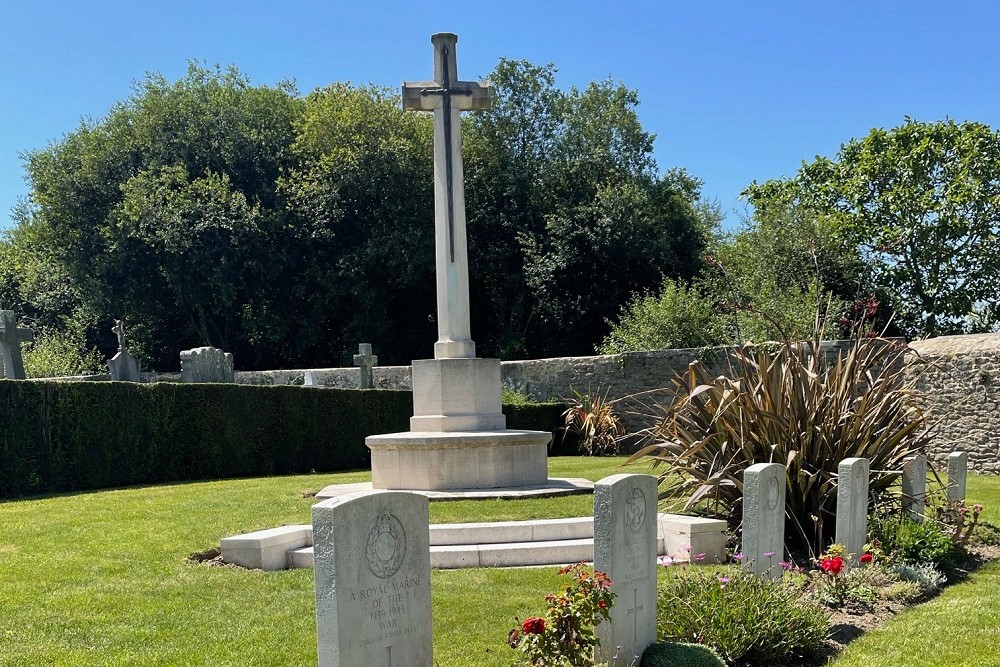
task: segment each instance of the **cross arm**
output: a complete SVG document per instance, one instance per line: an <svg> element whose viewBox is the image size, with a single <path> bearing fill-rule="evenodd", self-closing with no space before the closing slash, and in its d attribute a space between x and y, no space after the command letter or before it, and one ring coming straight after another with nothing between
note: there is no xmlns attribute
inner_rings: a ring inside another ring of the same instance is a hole
<svg viewBox="0 0 1000 667"><path fill-rule="evenodd" d="M487 110L491 107L493 86L488 82L456 82L446 89L439 83L434 81L428 82L404 82L402 89L402 101L404 110L416 110L431 111L437 108L440 99L447 93L454 102L459 110Z"/></svg>

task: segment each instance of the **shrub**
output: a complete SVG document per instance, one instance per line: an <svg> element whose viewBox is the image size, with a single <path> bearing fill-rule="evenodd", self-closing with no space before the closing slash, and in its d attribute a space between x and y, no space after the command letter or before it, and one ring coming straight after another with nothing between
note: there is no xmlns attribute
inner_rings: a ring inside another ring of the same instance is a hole
<svg viewBox="0 0 1000 667"><path fill-rule="evenodd" d="M658 606L658 636L659 640L701 643L711 647L729 664L745 664L768 665L809 654L819 647L829 631L827 616L820 607L804 598L797 586L787 579L762 580L748 573L724 570L724 575L698 568L675 568L659 589Z"/></svg>
<svg viewBox="0 0 1000 667"><path fill-rule="evenodd" d="M715 651L704 645L663 642L659 642L649 646L644 652L640 663L640 667L725 667L725 664Z"/></svg>
<svg viewBox="0 0 1000 667"><path fill-rule="evenodd" d="M899 576L903 582L912 582L918 585L923 594L933 593L940 589L946 582L946 576L931 564L926 562L917 564L909 563L900 563L890 566L891 570Z"/></svg>
<svg viewBox="0 0 1000 667"><path fill-rule="evenodd" d="M593 664L594 649L600 643L594 632L594 627L603 620L608 620L614 596L610 589L612 582L605 573L593 570L581 563L560 569L558 573L571 575L574 585L567 586L562 593L545 596L548 606L544 617L529 617L508 633L508 644L524 655L524 664L534 667L588 667Z"/></svg>
<svg viewBox="0 0 1000 667"><path fill-rule="evenodd" d="M602 395L600 391L582 394L574 390L574 397L563 414L567 430L579 437L581 446L588 455L609 456L618 453L618 440L625 435L625 428L614 409L614 402L607 399L607 391Z"/></svg>
<svg viewBox="0 0 1000 667"><path fill-rule="evenodd" d="M649 294L637 296L621 311L618 321L598 348L600 354L616 354L631 351L700 347L720 345L728 340L725 319L713 306L712 299L703 295L698 286L689 286L671 279L666 279L659 294L654 296Z"/></svg>
<svg viewBox="0 0 1000 667"><path fill-rule="evenodd" d="M852 456L870 459L872 474L869 487L874 494L884 491L895 480L905 458L919 452L928 440L928 426L915 394L902 381L902 358L906 348L882 339L856 339L833 359L825 359L820 330L809 343L746 346L732 352L728 375L716 377L699 360L689 365L687 373L676 378L667 392L668 406L649 416L655 424L644 433L650 442L630 459L647 456L666 469L660 474L661 497L686 497L685 509L701 504L710 512L737 521L741 511L744 469L758 462L779 462L787 467L786 540L815 556L832 540L839 461Z"/></svg>
<svg viewBox="0 0 1000 667"><path fill-rule="evenodd" d="M963 550L961 545L953 540L946 526L930 519L920 522L914 520L904 515L891 515L873 514L870 520L870 530L873 542L882 556L888 563L921 564L930 564L939 569L947 571L955 565Z"/></svg>

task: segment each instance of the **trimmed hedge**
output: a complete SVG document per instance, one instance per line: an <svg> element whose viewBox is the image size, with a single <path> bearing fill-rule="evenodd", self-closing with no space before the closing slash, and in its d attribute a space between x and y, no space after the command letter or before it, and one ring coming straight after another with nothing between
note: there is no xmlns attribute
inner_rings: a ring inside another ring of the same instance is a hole
<svg viewBox="0 0 1000 667"><path fill-rule="evenodd" d="M411 392L382 390L305 390L300 387L221 384L43 382L0 381L0 498L167 482L320 472L370 467L370 454L364 443L365 436L408 430L412 407ZM509 428L551 430L563 408L559 405L504 405Z"/></svg>
<svg viewBox="0 0 1000 667"><path fill-rule="evenodd" d="M641 667L725 667L725 662L719 657L717 653L707 646L694 644L661 642L649 646L642 655L641 662Z"/></svg>

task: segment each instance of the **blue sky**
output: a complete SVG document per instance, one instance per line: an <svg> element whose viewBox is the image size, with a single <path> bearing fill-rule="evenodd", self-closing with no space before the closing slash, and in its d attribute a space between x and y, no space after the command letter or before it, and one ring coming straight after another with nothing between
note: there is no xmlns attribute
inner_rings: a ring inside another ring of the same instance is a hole
<svg viewBox="0 0 1000 667"><path fill-rule="evenodd" d="M750 181L792 175L804 159L834 154L841 143L877 127L894 127L907 115L920 120L976 120L1000 129L1000 4L992 0L880 2L584 2L379 2L216 0L158 2L5 0L0 5L0 229L11 224L9 210L28 191L19 152L41 148L77 127L82 117L101 118L149 70L179 79L189 59L236 66L259 84L294 78L301 93L334 81L391 85L431 77L431 33L446 31L458 33L459 74L466 79L487 75L500 57L556 64L561 88L610 77L640 91L639 115L646 129L656 134L655 154L660 168L683 167L704 181L703 193L721 204L730 226L738 224L743 207L737 195Z"/></svg>

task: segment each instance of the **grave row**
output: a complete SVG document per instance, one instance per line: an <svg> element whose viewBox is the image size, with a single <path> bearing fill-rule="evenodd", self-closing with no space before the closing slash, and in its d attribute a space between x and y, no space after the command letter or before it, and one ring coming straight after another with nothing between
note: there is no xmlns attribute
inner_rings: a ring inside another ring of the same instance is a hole
<svg viewBox="0 0 1000 667"><path fill-rule="evenodd" d="M785 466L774 463L752 465L744 471L742 568L762 578L779 578L782 571L779 564L784 558L785 499L787 479ZM864 458L849 458L839 462L836 513L836 542L844 546L855 562L862 555L867 538L867 522L869 503L870 461ZM923 521L926 495L927 461L923 454L907 458L902 467L902 503L904 511L916 521ZM947 498L952 501L965 500L968 458L966 452L954 452L948 456Z"/></svg>

